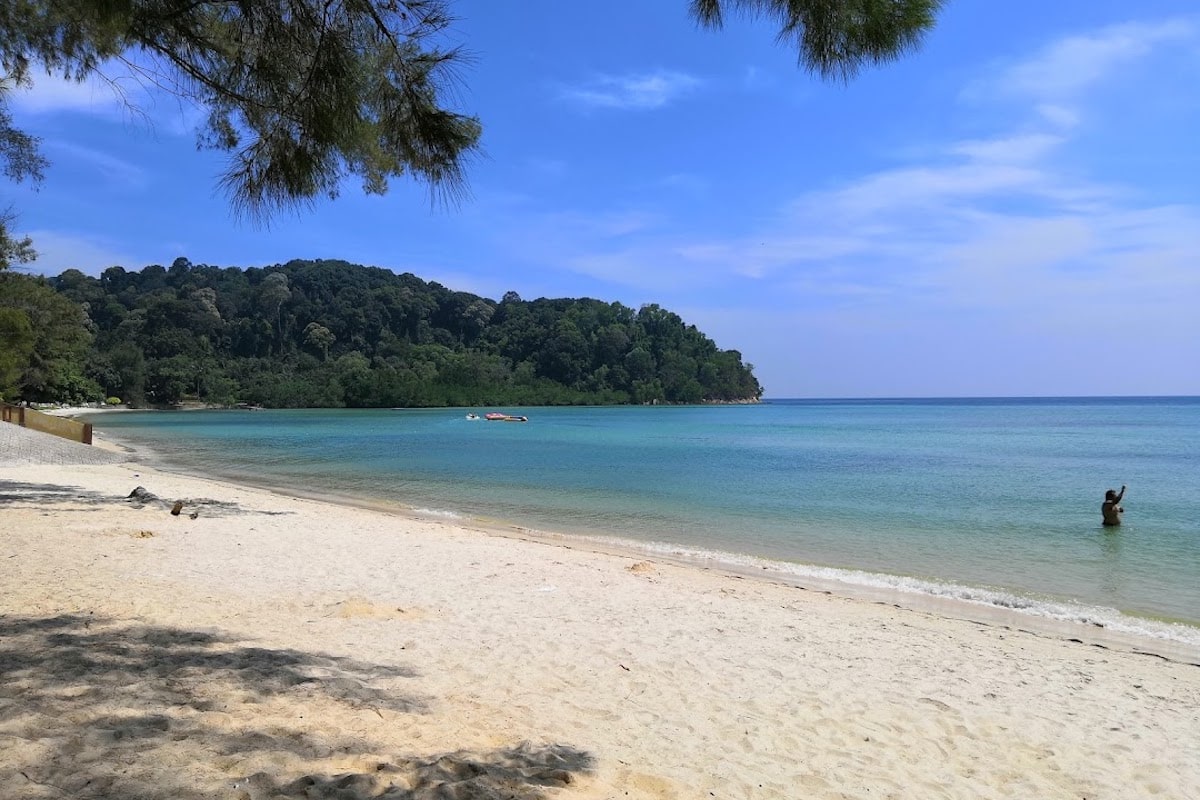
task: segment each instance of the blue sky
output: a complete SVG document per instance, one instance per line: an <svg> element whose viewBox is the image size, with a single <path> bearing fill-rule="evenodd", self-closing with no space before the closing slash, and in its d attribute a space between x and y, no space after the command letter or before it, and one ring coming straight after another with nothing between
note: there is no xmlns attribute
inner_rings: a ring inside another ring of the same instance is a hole
<svg viewBox="0 0 1200 800"><path fill-rule="evenodd" d="M685 3L460 0L452 37L474 56L460 74L459 107L482 118L484 153L470 166L470 197L457 208L432 208L426 189L400 181L384 197L366 197L351 180L340 198L258 228L237 220L216 184L226 156L195 149L196 110L122 82L134 114L103 84L69 85L46 79L10 97L16 123L39 137L52 164L40 189L4 184L2 193L43 256L29 270L53 275L73 267L95 275L109 266L169 265L177 256L216 266L262 266L299 258L336 258L395 270L496 299L511 289L526 297L589 297L670 308L754 365L768 397L1200 395L1200 29L1194 0L1130 3L1119 0L949 2L921 51L845 85L824 83L803 72L767 25L733 18L722 33L697 29Z"/></svg>

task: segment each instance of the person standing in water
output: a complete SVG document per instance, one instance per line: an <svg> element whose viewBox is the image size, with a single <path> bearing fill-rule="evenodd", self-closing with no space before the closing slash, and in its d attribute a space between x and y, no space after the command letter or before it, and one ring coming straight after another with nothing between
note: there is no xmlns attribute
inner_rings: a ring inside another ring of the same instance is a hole
<svg viewBox="0 0 1200 800"><path fill-rule="evenodd" d="M1124 509L1119 506L1127 487L1123 484L1119 492L1111 489L1107 490L1104 501L1101 508L1102 512L1102 523L1106 526L1119 526L1121 523L1121 515Z"/></svg>

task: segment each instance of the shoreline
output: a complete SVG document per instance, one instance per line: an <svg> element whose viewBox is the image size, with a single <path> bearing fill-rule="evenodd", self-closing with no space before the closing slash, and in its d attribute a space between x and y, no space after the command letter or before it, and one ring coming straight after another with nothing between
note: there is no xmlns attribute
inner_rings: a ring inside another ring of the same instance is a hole
<svg viewBox="0 0 1200 800"><path fill-rule="evenodd" d="M149 449L96 433L96 444L124 453L134 460L141 454L148 468L188 477L253 488L280 496L385 513L420 522L442 522L485 534L634 559L646 559L805 590L829 593L842 597L891 606L1101 647L1161 657L1187 664L1200 665L1200 625L1127 614L1116 609L1076 605L1060 601L1038 601L1019 595L949 582L774 560L726 551L699 550L674 543L625 538L616 533L582 533L537 529L502 519L461 513L452 509L422 509L404 503L365 496L308 490L247 476L204 475L187 465L173 463ZM64 416L91 413L90 409L63 409Z"/></svg>
<svg viewBox="0 0 1200 800"><path fill-rule="evenodd" d="M919 610L658 559L603 552L598 546L525 538L529 534L327 503L190 474L164 472L134 461L99 465L0 466L0 679L1 783L34 800L103 789L107 796L278 798L416 796L421 787L451 796L536 798L797 797L831 800L872 797L1188 798L1200 788L1200 669L1185 663ZM138 504L125 497L138 484L162 501ZM197 517L168 513L176 497Z"/></svg>

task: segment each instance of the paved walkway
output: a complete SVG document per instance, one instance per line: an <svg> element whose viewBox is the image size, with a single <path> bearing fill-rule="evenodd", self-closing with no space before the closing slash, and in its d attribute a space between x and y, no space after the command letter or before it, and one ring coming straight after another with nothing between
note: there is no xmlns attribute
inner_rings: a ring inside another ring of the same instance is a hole
<svg viewBox="0 0 1200 800"><path fill-rule="evenodd" d="M97 447L78 443L53 435L27 429L12 423L0 422L0 466L18 466L32 464L107 464L129 460L126 455Z"/></svg>

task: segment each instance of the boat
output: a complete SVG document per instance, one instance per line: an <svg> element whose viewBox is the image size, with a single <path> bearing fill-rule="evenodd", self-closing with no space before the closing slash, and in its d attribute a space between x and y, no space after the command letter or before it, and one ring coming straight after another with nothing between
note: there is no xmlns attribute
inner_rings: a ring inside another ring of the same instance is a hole
<svg viewBox="0 0 1200 800"><path fill-rule="evenodd" d="M490 412L484 415L484 419L490 421L523 422L528 422L528 417L521 415L511 415L498 412Z"/></svg>
<svg viewBox="0 0 1200 800"><path fill-rule="evenodd" d="M466 413L466 420L479 420L480 416L474 413Z"/></svg>

